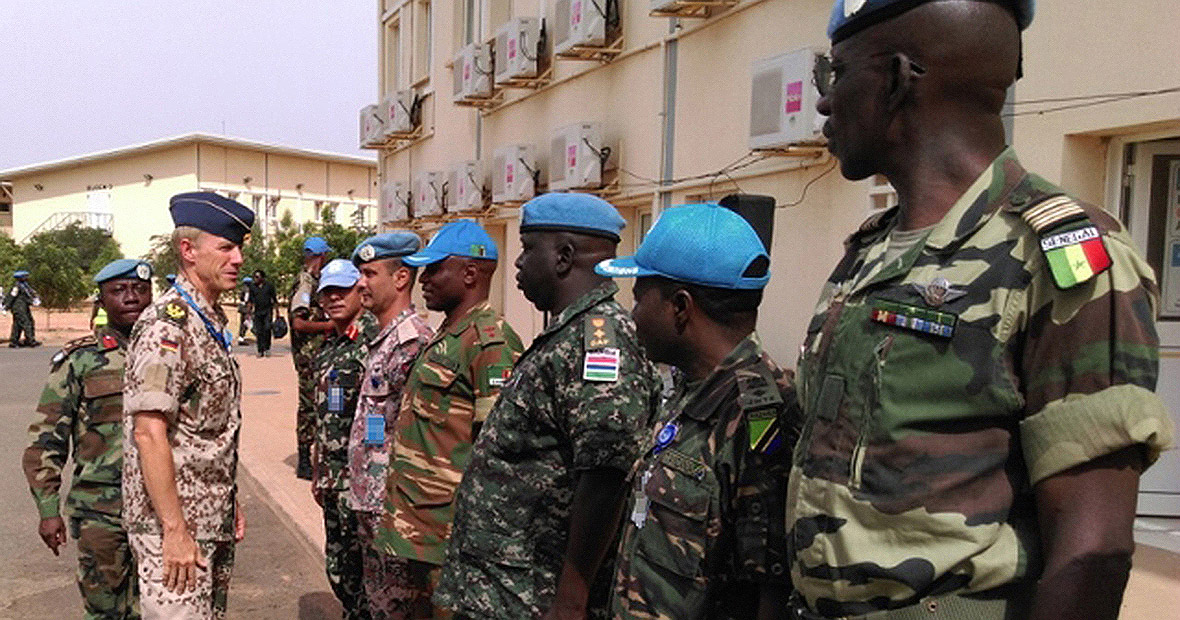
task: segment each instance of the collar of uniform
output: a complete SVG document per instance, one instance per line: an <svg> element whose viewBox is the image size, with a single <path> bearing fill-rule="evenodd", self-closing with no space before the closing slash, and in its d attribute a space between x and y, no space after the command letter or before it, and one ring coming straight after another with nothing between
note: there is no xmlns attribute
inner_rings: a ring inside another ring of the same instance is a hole
<svg viewBox="0 0 1180 620"><path fill-rule="evenodd" d="M710 373L705 379L698 382L688 384L688 393L680 403L693 403L702 391L711 387L728 376L732 375L733 370L745 364L750 360L759 358L762 353L761 341L756 332L753 332L739 343ZM716 407L688 407L684 409L683 414L698 420L704 420L710 417L716 411Z"/></svg>
<svg viewBox="0 0 1180 620"><path fill-rule="evenodd" d="M981 174L936 225L926 239L925 246L934 250L941 250L974 232L994 215L1004 203L1009 194L1026 174L1011 147L1007 147Z"/></svg>
<svg viewBox="0 0 1180 620"><path fill-rule="evenodd" d="M401 325L407 321L409 317L417 313L415 305L411 303L409 306L402 311L371 340L369 347L374 348L378 347L383 340L400 328ZM362 314L357 320L359 321L363 316L363 311Z"/></svg>
<svg viewBox="0 0 1180 620"><path fill-rule="evenodd" d="M619 290L617 284L611 279L581 296L561 311L539 335L538 339L559 330L580 314L613 297Z"/></svg>
<svg viewBox="0 0 1180 620"><path fill-rule="evenodd" d="M109 340L113 338L117 348L126 349L128 344L126 339L120 331L107 325L101 326L95 329L95 337L100 346L110 349L106 344Z"/></svg>
<svg viewBox="0 0 1180 620"><path fill-rule="evenodd" d="M457 336L461 334L479 317L485 314L494 314L494 310L486 299L471 308L451 326L446 330L440 330L440 334L445 333L453 336Z"/></svg>
<svg viewBox="0 0 1180 620"><path fill-rule="evenodd" d="M197 305L197 306L210 320L215 322L215 326L219 329L224 329L227 322L227 318L219 305L210 303L183 274L178 274L176 280L176 285L186 292Z"/></svg>

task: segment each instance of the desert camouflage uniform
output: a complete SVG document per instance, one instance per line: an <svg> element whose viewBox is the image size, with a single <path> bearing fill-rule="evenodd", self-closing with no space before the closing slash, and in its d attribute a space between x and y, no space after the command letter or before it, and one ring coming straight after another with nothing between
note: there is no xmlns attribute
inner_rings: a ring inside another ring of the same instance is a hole
<svg viewBox="0 0 1180 620"><path fill-rule="evenodd" d="M22 463L42 520L59 516L62 473L69 457L75 466L65 504L71 536L78 541L78 579L87 618L139 618L138 593L134 561L121 520L122 424L122 393L126 343L122 335L112 328L99 328L95 334L69 342L52 360L51 372L36 411L44 417L30 426L31 445L25 450Z"/></svg>
<svg viewBox="0 0 1180 620"><path fill-rule="evenodd" d="M378 551L373 542L379 528L385 495L387 472L392 447L393 431L398 415L404 385L412 363L432 335L432 331L411 305L388 324L370 344L349 440L349 477L348 504L356 514L364 553L364 585L373 618L377 620L406 615L411 601L410 579L407 564L402 560ZM370 429L367 422L370 415L384 422ZM373 431L373 444L366 441L366 431Z"/></svg>
<svg viewBox="0 0 1180 620"><path fill-rule="evenodd" d="M240 372L235 358L210 334L201 318L173 287L142 313L134 328L127 358L124 393L123 517L139 567L141 606L147 616L184 612L201 617L223 617L233 559L237 456L240 421ZM146 489L133 433L135 412L160 412L166 417L175 470L176 485L185 521L209 562L209 570L199 571L198 590L179 595L168 591L162 585L161 524L154 511ZM176 278L176 286L186 291L217 330L225 334L226 317L220 308L209 304L182 274Z"/></svg>
<svg viewBox="0 0 1180 620"><path fill-rule="evenodd" d="M485 300L468 311L464 316L434 335L414 362L406 382L394 433L393 461L389 470L384 513L375 543L382 552L413 561L417 596L425 606L438 572L433 568L442 565L454 514L454 494L471 455L472 443L523 347L517 334Z"/></svg>
<svg viewBox="0 0 1180 620"><path fill-rule="evenodd" d="M1098 208L1081 206L1071 224L1061 218L1077 207L1059 188L1025 171L1007 149L918 244L887 265L880 260L897 217L896 208L868 222L848 240L846 255L829 279L808 330L798 368L799 396L806 418L793 463L787 502L793 582L811 611L828 617L863 614L886 609L921 610L921 617L1002 617L1009 600L1018 613L1037 576L1041 555L1032 486L1047 477L1129 445L1143 444L1152 461L1170 440L1170 422L1154 390L1158 364L1158 341L1153 322L1158 295L1152 274L1117 221ZM1063 290L1056 286L1040 242L1082 223L1096 225L1113 264L1109 269ZM958 595L996 590L1008 590L990 603Z"/></svg>
<svg viewBox="0 0 1180 620"><path fill-rule="evenodd" d="M378 325L372 313L362 312L343 334L333 335L325 341L313 363L317 384L315 393L317 420L313 456L313 488L322 506L326 533L325 550L326 571L330 585L343 606L346 619L369 619L368 603L363 587L363 565L364 549L360 540L356 516L347 503L349 435L355 414L368 343L377 335Z"/></svg>
<svg viewBox="0 0 1180 620"><path fill-rule="evenodd" d="M681 383L661 409L660 424L653 431L644 457L636 465L627 519L623 526L615 575L612 615L618 619L669 620L752 618L757 615L761 586L790 590L784 523L785 496L791 453L801 421L789 371L781 371L762 350L758 337L752 334L738 345L706 379L694 384Z"/></svg>
<svg viewBox="0 0 1180 620"><path fill-rule="evenodd" d="M435 598L436 603L470 617L516 620L541 616L552 604L567 545L571 504L579 472L607 467L627 472L632 469L658 405L660 384L657 372L640 349L632 320L614 298L618 287L610 281L581 297L560 313L521 356L478 439L455 501L457 506L451 544ZM618 351L617 377L585 380L587 353L599 353ZM604 616L609 594L611 560L607 557L592 584L590 606L592 617Z"/></svg>
<svg viewBox="0 0 1180 620"><path fill-rule="evenodd" d="M293 325L290 332L292 356L298 379L298 401L296 426L297 442L299 446L309 446L313 443L316 433L316 411L315 392L317 380L313 363L325 340L325 336L321 333L309 335L293 329ZM326 321L327 317L319 305L317 294L318 278L305 269L300 271L297 283L290 300L289 315L293 319L297 316L305 320L316 321Z"/></svg>

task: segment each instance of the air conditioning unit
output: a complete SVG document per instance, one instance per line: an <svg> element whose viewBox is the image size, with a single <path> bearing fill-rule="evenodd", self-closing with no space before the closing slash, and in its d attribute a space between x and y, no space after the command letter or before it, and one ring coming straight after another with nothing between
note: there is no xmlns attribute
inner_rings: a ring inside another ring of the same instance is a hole
<svg viewBox="0 0 1180 620"><path fill-rule="evenodd" d="M384 132L385 139L402 136L412 133L415 128L412 112L415 100L415 93L411 90L402 90L387 96L382 103L384 113L387 120Z"/></svg>
<svg viewBox="0 0 1180 620"><path fill-rule="evenodd" d="M826 67L826 61L820 53L811 49L802 49L755 61L752 68L749 144L750 149L770 149L794 146L823 144L822 126L826 117L818 113L815 108L819 95L814 83L815 72Z"/></svg>
<svg viewBox="0 0 1180 620"><path fill-rule="evenodd" d="M553 17L554 49L555 56L569 53L573 47L599 47L606 44L607 28L607 14L613 10L614 4L608 0L555 0Z"/></svg>
<svg viewBox="0 0 1180 620"><path fill-rule="evenodd" d="M473 160L456 162L450 169L447 182L446 205L447 211L452 213L479 210L483 205L483 191L485 184L485 179L481 162Z"/></svg>
<svg viewBox="0 0 1180 620"><path fill-rule="evenodd" d="M413 214L415 218L432 215L440 215L443 211L443 201L445 190L445 173L437 171L425 171L417 174L413 183Z"/></svg>
<svg viewBox="0 0 1180 620"><path fill-rule="evenodd" d="M476 43L471 43L462 48L453 63L453 93L452 102L460 103L489 98L493 95L492 85L493 63L490 51L486 44Z"/></svg>
<svg viewBox="0 0 1180 620"><path fill-rule="evenodd" d="M492 171L493 203L522 202L532 198L535 194L534 172L536 168L535 155L535 148L528 144L515 144L498 148L494 151Z"/></svg>
<svg viewBox="0 0 1180 620"><path fill-rule="evenodd" d="M515 17L498 29L495 40L495 84L500 85L512 80L537 77L542 51L540 45L542 19L534 17Z"/></svg>
<svg viewBox="0 0 1180 620"><path fill-rule="evenodd" d="M587 189L601 187L602 161L599 154L603 146L601 124L593 122L584 122L564 127L552 135L548 173L549 172L549 190Z"/></svg>
<svg viewBox="0 0 1180 620"><path fill-rule="evenodd" d="M383 107L377 104L371 104L361 108L359 116L359 140L361 148L372 148L380 145L384 129L385 121L382 113Z"/></svg>
<svg viewBox="0 0 1180 620"><path fill-rule="evenodd" d="M408 220L410 216L409 211L410 198L406 191L405 183L398 181L390 181L383 185L380 197L379 216L379 224L388 224L388 223Z"/></svg>

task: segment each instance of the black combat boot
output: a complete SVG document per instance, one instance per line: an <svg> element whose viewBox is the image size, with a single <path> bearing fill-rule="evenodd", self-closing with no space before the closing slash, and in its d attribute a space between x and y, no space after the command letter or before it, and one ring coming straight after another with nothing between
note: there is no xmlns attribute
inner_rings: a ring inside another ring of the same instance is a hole
<svg viewBox="0 0 1180 620"><path fill-rule="evenodd" d="M312 469L310 461L310 445L300 445L298 448L298 461L296 471L297 478L304 480L312 480Z"/></svg>

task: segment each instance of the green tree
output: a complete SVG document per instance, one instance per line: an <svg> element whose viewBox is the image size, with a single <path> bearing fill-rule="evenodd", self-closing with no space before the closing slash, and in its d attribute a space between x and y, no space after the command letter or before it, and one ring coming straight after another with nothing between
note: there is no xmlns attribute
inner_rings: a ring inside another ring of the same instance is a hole
<svg viewBox="0 0 1180 620"><path fill-rule="evenodd" d="M101 229L85 226L76 222L62 228L46 231L33 236L26 245L40 247L44 245L72 248L76 251L75 265L90 278L109 262L124 257L118 244L109 232Z"/></svg>
<svg viewBox="0 0 1180 620"><path fill-rule="evenodd" d="M6 234L0 233L0 293L7 290L6 284L10 281L14 272L22 268L26 268L23 250L13 239Z"/></svg>
<svg viewBox="0 0 1180 620"><path fill-rule="evenodd" d="M74 248L34 242L35 238L26 247L28 258L29 283L37 290L45 307L49 309L66 310L89 295L93 289L92 275L85 274L77 264L81 261L78 251Z"/></svg>

